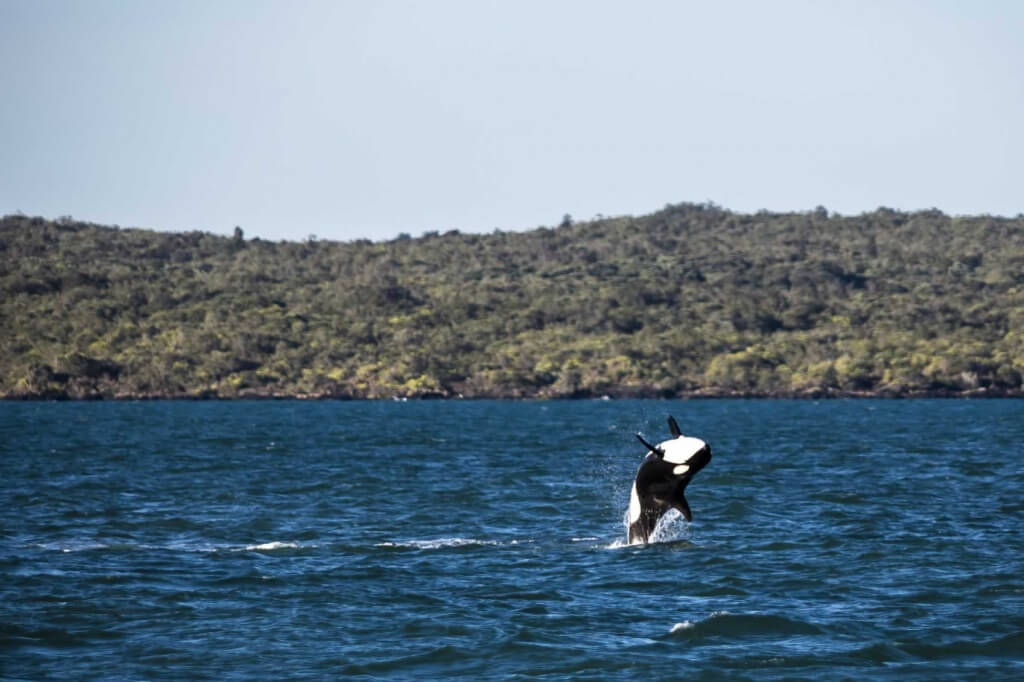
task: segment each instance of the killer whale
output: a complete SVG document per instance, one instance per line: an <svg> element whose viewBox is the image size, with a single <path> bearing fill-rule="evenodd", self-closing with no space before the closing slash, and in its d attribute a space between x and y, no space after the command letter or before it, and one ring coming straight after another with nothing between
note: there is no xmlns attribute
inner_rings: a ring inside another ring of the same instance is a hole
<svg viewBox="0 0 1024 682"><path fill-rule="evenodd" d="M649 450L637 472L631 491L628 512L628 544L646 544L660 519L671 507L677 509L687 521L692 521L692 513L683 492L692 479L711 459L711 450L709 445L701 439L683 435L675 419L669 416L668 425L672 438L655 445L650 444L638 433L637 438Z"/></svg>

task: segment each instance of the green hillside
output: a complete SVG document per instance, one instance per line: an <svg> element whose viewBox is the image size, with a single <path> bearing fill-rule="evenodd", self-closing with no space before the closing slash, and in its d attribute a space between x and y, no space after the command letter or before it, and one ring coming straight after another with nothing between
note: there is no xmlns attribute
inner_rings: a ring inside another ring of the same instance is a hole
<svg viewBox="0 0 1024 682"><path fill-rule="evenodd" d="M850 218L825 212L736 214L715 206L682 204L642 217L611 218L519 233L425 235L386 242L273 242L200 233L166 233L18 216L0 220L0 394L10 397L291 396L369 397L455 396L478 397L920 394L1021 395L1024 370L1024 218L950 217L936 211L905 213L884 209Z"/></svg>

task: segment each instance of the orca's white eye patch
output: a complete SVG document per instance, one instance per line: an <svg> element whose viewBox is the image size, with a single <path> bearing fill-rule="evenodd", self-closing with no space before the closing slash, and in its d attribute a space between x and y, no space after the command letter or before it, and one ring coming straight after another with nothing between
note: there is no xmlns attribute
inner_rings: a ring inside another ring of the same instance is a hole
<svg viewBox="0 0 1024 682"><path fill-rule="evenodd" d="M672 471L673 475L681 475L686 473L690 469L689 465L685 464L681 464L674 467Z"/></svg>
<svg viewBox="0 0 1024 682"><path fill-rule="evenodd" d="M685 464L696 454L706 447L706 443L702 440L698 438L684 436L664 442L658 446L664 451L664 461L674 464Z"/></svg>

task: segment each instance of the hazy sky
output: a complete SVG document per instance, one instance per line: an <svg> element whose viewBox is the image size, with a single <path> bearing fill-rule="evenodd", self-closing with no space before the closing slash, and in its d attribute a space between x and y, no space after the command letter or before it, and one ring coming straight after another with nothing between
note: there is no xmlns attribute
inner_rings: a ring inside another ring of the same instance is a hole
<svg viewBox="0 0 1024 682"><path fill-rule="evenodd" d="M1016 215L1024 210L1024 1L740 2L460 1L456 2L181 0L0 0L0 211L169 230L245 231L268 239L378 239L433 230L491 231L557 224L565 212L577 218L656 211L667 203L709 200L738 211L811 209L820 204L846 215L886 207Z"/></svg>

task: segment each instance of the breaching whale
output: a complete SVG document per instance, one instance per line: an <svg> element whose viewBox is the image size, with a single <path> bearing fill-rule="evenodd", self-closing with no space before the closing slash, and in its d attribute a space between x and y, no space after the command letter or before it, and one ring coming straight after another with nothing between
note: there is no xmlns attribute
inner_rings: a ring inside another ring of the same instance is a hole
<svg viewBox="0 0 1024 682"><path fill-rule="evenodd" d="M669 508L676 508L688 522L692 520L692 514L684 495L685 489L691 480L711 459L711 449L707 443L698 438L684 436L674 418L670 416L667 421L672 438L653 446L637 433L637 438L649 450L638 471L631 490L628 514L628 544L647 544L658 521Z"/></svg>

